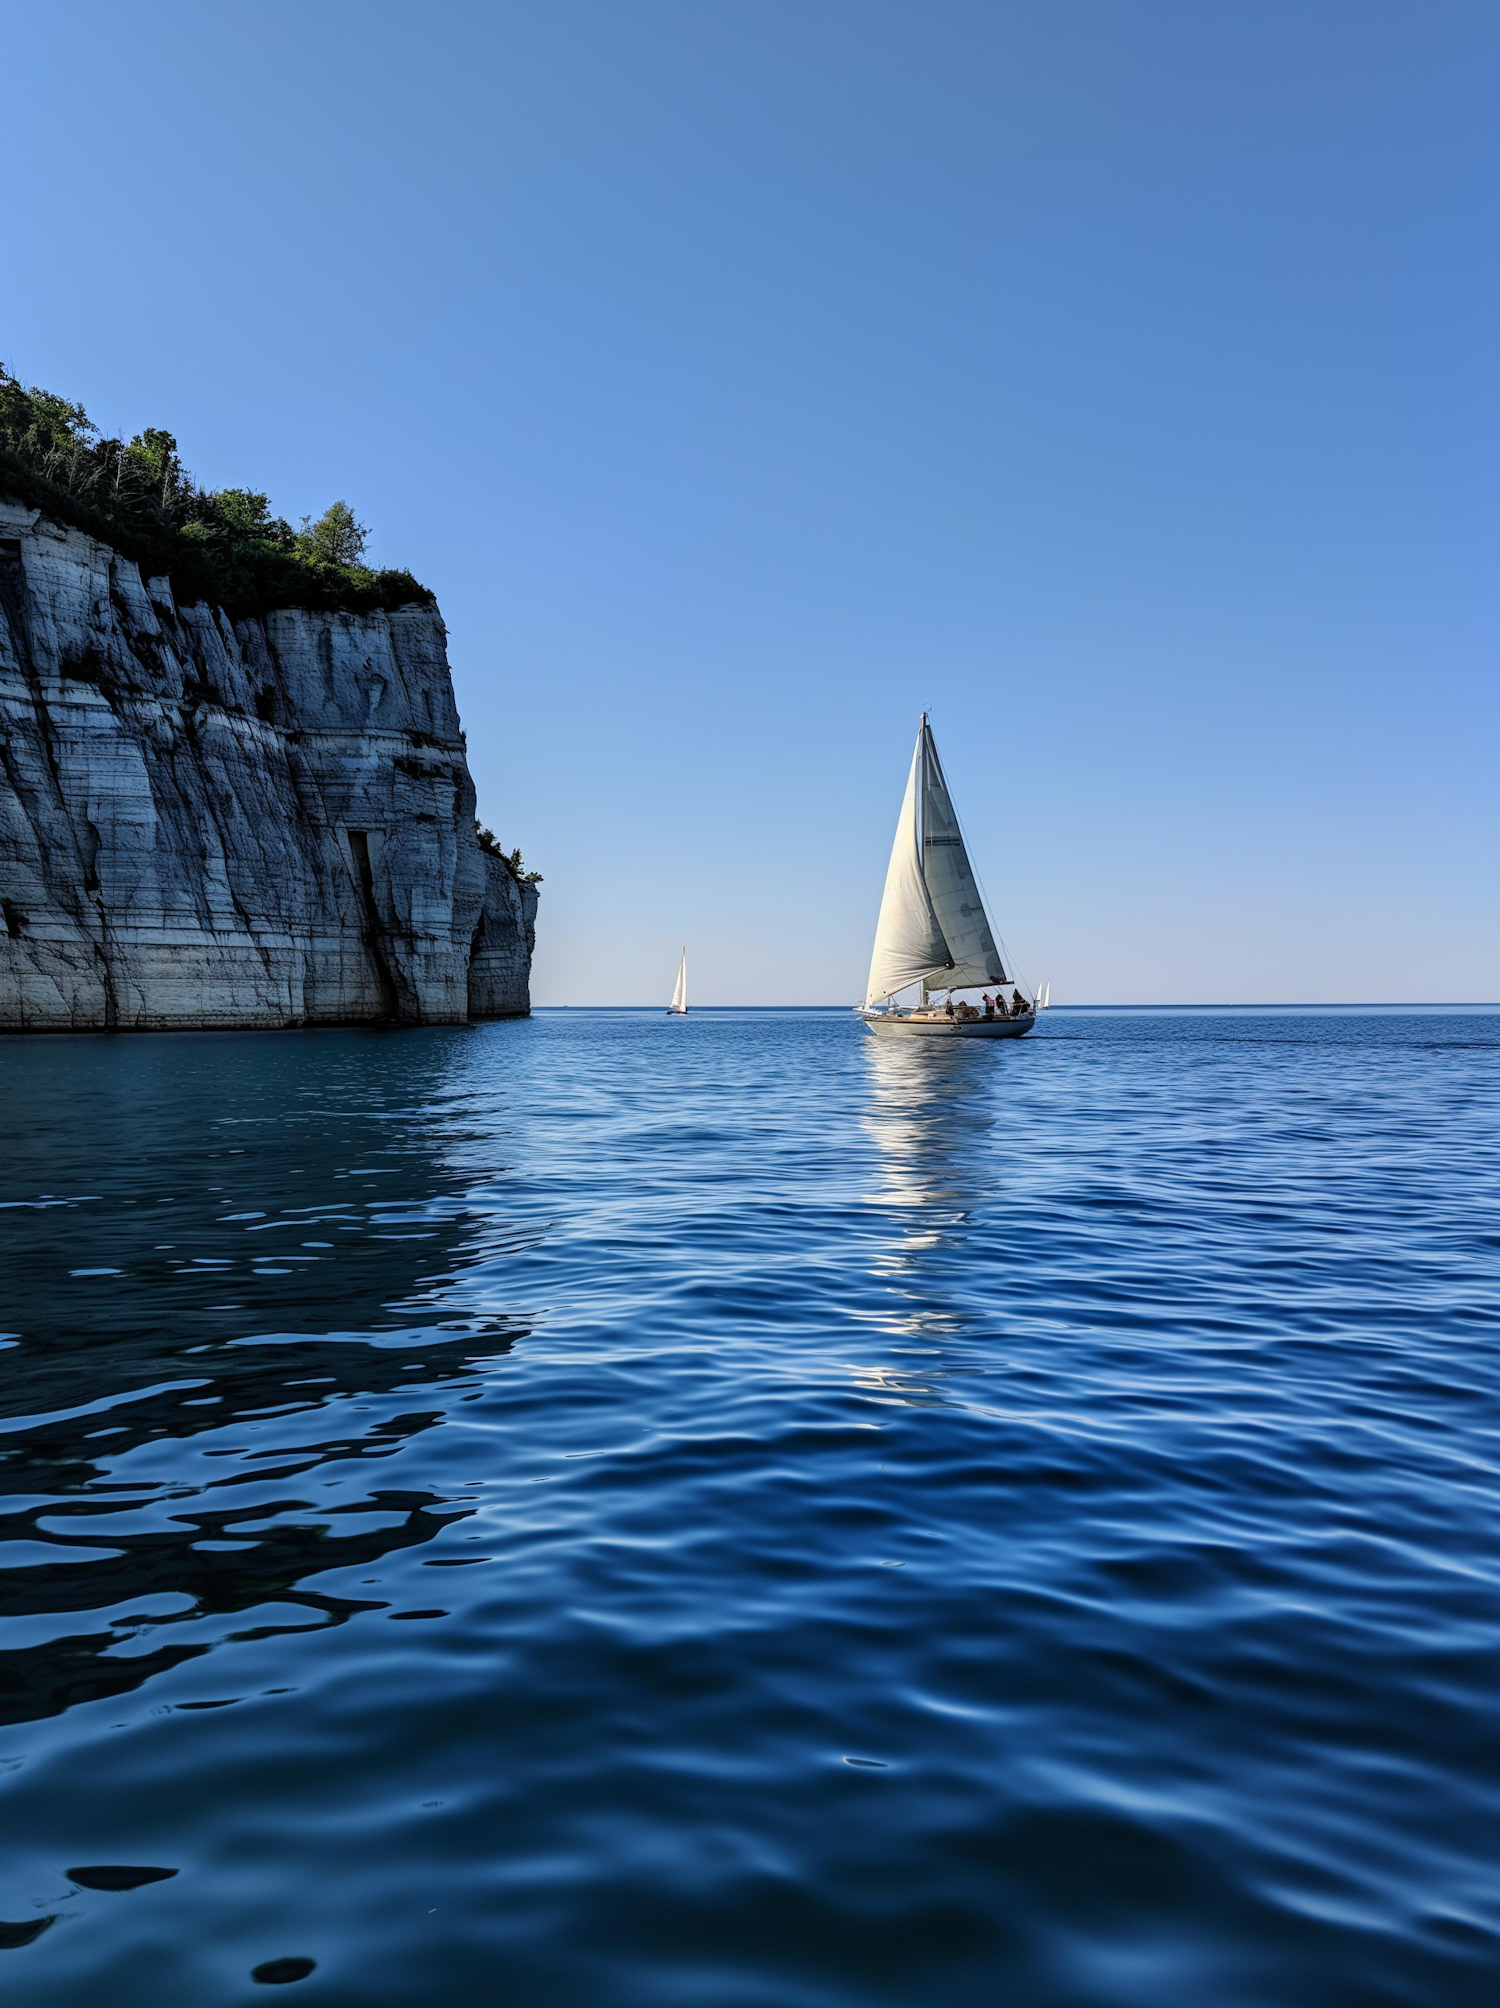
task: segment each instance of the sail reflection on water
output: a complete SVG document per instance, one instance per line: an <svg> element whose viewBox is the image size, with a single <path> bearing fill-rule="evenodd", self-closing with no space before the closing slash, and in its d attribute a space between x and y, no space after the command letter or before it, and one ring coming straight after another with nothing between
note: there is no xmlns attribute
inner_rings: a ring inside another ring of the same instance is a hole
<svg viewBox="0 0 1500 2008"><path fill-rule="evenodd" d="M958 1362L950 1348L971 1330L972 1315L950 1290L948 1253L966 1238L969 1220L989 1195L988 1183L978 1173L993 1120L993 1061L958 1043L869 1041L860 1049L870 1084L861 1126L875 1147L867 1204L888 1223L870 1265L884 1300L870 1321L890 1335L892 1358L861 1360L852 1377L864 1398L909 1407L949 1406L974 1370Z"/></svg>
<svg viewBox="0 0 1500 2008"><path fill-rule="evenodd" d="M870 1094L862 1125L876 1147L874 1204L913 1211L934 1210L929 1223L907 1222L913 1240L906 1245L933 1245L981 1199L984 1188L976 1176L976 1157L992 1124L993 1074L975 1065L972 1049L953 1042L870 1042L860 1050L870 1075Z"/></svg>

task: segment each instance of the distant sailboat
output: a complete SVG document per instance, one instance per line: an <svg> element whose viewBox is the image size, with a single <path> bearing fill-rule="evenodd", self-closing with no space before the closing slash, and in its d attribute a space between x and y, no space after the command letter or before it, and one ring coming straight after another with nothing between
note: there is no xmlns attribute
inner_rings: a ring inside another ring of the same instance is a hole
<svg viewBox="0 0 1500 2008"><path fill-rule="evenodd" d="M674 989L668 1011L668 1015L687 1015L686 988L686 952L684 947Z"/></svg>
<svg viewBox="0 0 1500 2008"><path fill-rule="evenodd" d="M921 720L885 883L862 1017L871 1030L881 1034L1016 1037L1032 1030L1037 1008L1006 972L971 865L925 712ZM953 998L956 991L981 988L995 992L999 1006L989 1014ZM900 1010L893 1002L899 993L920 985L918 1007ZM932 1003L933 990L949 993L942 1007Z"/></svg>

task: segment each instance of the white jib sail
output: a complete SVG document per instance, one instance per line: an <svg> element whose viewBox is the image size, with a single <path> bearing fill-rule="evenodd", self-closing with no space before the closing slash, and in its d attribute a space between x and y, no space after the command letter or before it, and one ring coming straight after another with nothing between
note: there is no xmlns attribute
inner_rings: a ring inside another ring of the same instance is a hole
<svg viewBox="0 0 1500 2008"><path fill-rule="evenodd" d="M924 716L905 791L883 893L867 985L866 1006L880 1002L904 988L947 968L950 957L947 943L933 907L924 875L918 822L919 802L923 789L926 724Z"/></svg>
<svg viewBox="0 0 1500 2008"><path fill-rule="evenodd" d="M684 947L669 1009L676 1013L686 1011L686 955Z"/></svg>
<svg viewBox="0 0 1500 2008"><path fill-rule="evenodd" d="M954 966L943 975L943 987L960 988L1009 982L984 908L931 732L924 719L918 747L925 753L922 799L922 860L926 888Z"/></svg>

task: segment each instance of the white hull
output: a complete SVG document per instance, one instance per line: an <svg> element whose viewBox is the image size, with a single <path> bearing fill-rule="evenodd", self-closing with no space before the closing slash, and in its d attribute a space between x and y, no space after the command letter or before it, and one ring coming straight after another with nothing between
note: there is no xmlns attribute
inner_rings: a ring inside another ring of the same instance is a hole
<svg viewBox="0 0 1500 2008"><path fill-rule="evenodd" d="M1021 1018L960 1020L948 1018L945 1014L930 1016L904 1016L879 1013L860 1013L870 1031L883 1035L956 1037L990 1039L1021 1037L1035 1025L1035 1014L1031 1012Z"/></svg>

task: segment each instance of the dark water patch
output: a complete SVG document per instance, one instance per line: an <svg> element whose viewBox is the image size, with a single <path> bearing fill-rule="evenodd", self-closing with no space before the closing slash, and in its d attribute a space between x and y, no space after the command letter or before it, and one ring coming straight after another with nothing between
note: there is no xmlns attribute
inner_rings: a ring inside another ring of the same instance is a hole
<svg viewBox="0 0 1500 2008"><path fill-rule="evenodd" d="M51 1915L36 1919L24 1921L9 1921L0 1919L0 1950L19 1949L31 1944L57 1920Z"/></svg>
<svg viewBox="0 0 1500 2008"><path fill-rule="evenodd" d="M127 1891L172 1878L179 1873L178 1869L146 1866L105 1865L101 1866L71 1868L65 1872L70 1880L82 1888L99 1891Z"/></svg>
<svg viewBox="0 0 1500 2008"><path fill-rule="evenodd" d="M285 1984L304 1979L315 1970L315 1961L304 1957L289 1957L265 1961L251 1969L251 1979L263 1984Z"/></svg>

